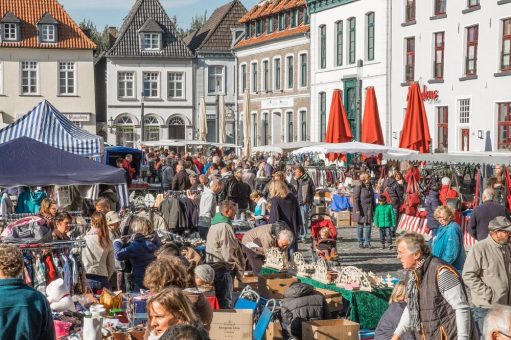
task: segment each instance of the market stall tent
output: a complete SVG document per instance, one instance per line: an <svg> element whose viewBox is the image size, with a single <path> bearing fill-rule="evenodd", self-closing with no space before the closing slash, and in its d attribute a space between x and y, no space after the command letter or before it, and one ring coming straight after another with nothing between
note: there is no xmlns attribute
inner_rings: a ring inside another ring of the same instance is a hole
<svg viewBox="0 0 511 340"><path fill-rule="evenodd" d="M105 148L105 164L115 167L116 166L116 162L118 158L124 158L127 154L131 154L133 157L132 165L135 169L137 175L140 175L141 159L142 161L143 154L141 150L127 147L119 146L109 146Z"/></svg>
<svg viewBox="0 0 511 340"><path fill-rule="evenodd" d="M297 155L309 153L319 153L323 154L334 153L351 154L356 153L360 153L368 155L375 155L382 154L389 157L394 156L404 156L411 157L415 156L419 153L413 150L397 148L388 146L356 142L347 142L345 143L323 143L313 146L301 148L292 152L292 154Z"/></svg>
<svg viewBox="0 0 511 340"><path fill-rule="evenodd" d="M58 185L90 185L101 184L116 185L121 206L126 206L128 202L127 189L124 170L100 163L93 160L64 151L27 137L22 137L0 144L0 186L35 186Z"/></svg>
<svg viewBox="0 0 511 340"><path fill-rule="evenodd" d="M78 127L46 100L43 100L32 110L13 123L0 130L0 144L22 137L27 137L51 146L74 154L99 160L103 153L103 138L92 134Z"/></svg>

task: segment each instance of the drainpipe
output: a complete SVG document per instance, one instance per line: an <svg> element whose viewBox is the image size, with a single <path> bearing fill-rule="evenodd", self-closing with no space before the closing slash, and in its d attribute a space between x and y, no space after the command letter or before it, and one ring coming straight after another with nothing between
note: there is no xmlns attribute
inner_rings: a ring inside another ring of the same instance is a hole
<svg viewBox="0 0 511 340"><path fill-rule="evenodd" d="M387 34L386 41L386 126L385 130L387 145L392 146L393 143L392 138L392 113L391 115L392 107L392 89L391 85L392 77L392 24L392 0L387 0L387 11L386 15L387 19L386 28L387 29L386 36Z"/></svg>

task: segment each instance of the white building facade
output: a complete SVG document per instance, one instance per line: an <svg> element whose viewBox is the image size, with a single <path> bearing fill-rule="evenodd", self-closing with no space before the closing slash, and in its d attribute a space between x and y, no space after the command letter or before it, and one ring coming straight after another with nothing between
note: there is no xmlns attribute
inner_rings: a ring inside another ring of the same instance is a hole
<svg viewBox="0 0 511 340"><path fill-rule="evenodd" d="M387 99L390 95L390 50L391 0L385 0L307 0L310 13L311 48L311 141L323 141L326 133L333 91L340 88L353 135L356 139L360 138L362 119L365 101L365 89L370 86L375 88L383 134L387 145L390 138L390 103Z"/></svg>
<svg viewBox="0 0 511 340"><path fill-rule="evenodd" d="M392 114L392 145L398 145L406 107L406 100L409 82L415 81L420 84L423 94L434 152L492 151L511 151L511 2L507 0L484 1L474 0L430 0L426 1L410 0L393 2L392 45L392 82L391 86Z"/></svg>

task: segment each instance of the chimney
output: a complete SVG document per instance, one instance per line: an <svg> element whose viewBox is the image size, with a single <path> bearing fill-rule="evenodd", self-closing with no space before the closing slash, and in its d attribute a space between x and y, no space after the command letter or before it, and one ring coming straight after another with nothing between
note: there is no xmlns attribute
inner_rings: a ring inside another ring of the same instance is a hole
<svg viewBox="0 0 511 340"><path fill-rule="evenodd" d="M108 27L109 47L112 47L114 44L117 38L118 34L117 28L113 26L109 26L111 27Z"/></svg>

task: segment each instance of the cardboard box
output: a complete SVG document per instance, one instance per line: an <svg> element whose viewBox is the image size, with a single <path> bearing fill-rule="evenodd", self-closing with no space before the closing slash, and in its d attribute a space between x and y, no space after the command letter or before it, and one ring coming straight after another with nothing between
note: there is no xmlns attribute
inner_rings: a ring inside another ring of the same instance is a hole
<svg viewBox="0 0 511 340"><path fill-rule="evenodd" d="M275 322L271 321L266 331L265 336L265 340L284 340L284 338L282 332L282 327L280 323L281 322Z"/></svg>
<svg viewBox="0 0 511 340"><path fill-rule="evenodd" d="M359 336L360 324L344 319L334 319L332 320L322 320L303 322L302 325L302 338L310 340L358 340Z"/></svg>
<svg viewBox="0 0 511 340"><path fill-rule="evenodd" d="M253 324L253 314L252 310L236 309L226 309L224 310L215 310L213 313L213 317L209 334L211 340L252 340Z"/></svg>
<svg viewBox="0 0 511 340"><path fill-rule="evenodd" d="M315 214L327 213L327 207L323 205L315 205L313 209L312 213Z"/></svg>
<svg viewBox="0 0 511 340"><path fill-rule="evenodd" d="M343 303L342 295L338 292L326 289L319 288L315 288L315 290L319 292L323 295L324 295L329 308L329 312L332 313L340 312L342 311Z"/></svg>
<svg viewBox="0 0 511 340"><path fill-rule="evenodd" d="M330 191L319 191L321 192L316 192L314 196L314 201L317 202L331 202L332 198L332 195Z"/></svg>
<svg viewBox="0 0 511 340"><path fill-rule="evenodd" d="M270 299L282 299L284 293L289 287L289 286L295 282L299 282L297 278L286 273L279 273L275 274L258 275L258 280L259 292L261 296Z"/></svg>
<svg viewBox="0 0 511 340"><path fill-rule="evenodd" d="M258 276L256 275L245 275L242 282L235 278L233 285L233 288L238 290L242 290L243 289L248 285L255 290L257 290L258 284Z"/></svg>
<svg viewBox="0 0 511 340"><path fill-rule="evenodd" d="M336 220L336 226L338 227L342 227L351 226L352 222L352 218L351 211L347 210L345 211L336 212L335 211L334 216Z"/></svg>

